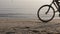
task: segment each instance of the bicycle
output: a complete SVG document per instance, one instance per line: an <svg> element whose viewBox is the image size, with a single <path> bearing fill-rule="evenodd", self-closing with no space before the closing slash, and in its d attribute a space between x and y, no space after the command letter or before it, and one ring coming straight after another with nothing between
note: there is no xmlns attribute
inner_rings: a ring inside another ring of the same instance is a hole
<svg viewBox="0 0 60 34"><path fill-rule="evenodd" d="M45 5L41 6L38 10L37 15L40 21L41 20L43 22L47 22L51 21L54 17L56 12L58 12L59 11L58 8L60 6L56 5L56 4L54 0L53 0L51 4L49 5ZM55 10L52 5L53 4L56 8L57 10L55 12ZM47 9L47 10L46 11L46 9Z"/></svg>

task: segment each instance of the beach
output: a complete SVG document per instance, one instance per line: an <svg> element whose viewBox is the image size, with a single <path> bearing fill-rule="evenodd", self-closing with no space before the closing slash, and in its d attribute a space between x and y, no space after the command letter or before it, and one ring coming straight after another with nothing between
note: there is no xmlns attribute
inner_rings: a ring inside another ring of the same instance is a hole
<svg viewBox="0 0 60 34"><path fill-rule="evenodd" d="M8 34L9 33L9 34L15 33L15 34L32 34L33 33L33 34L59 34L60 33L60 19L54 19L51 21L46 23L42 22L40 20L36 20L36 19L0 19L0 34ZM27 32L27 33L26 33ZM28 33L29 32L29 33Z"/></svg>

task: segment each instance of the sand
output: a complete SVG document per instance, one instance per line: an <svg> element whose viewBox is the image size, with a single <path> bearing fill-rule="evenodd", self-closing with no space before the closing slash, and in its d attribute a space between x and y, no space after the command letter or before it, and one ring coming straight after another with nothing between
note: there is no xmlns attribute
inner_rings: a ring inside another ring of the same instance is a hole
<svg viewBox="0 0 60 34"><path fill-rule="evenodd" d="M0 19L0 34L60 34L60 19L54 19L51 21L47 23L45 23L35 19Z"/></svg>

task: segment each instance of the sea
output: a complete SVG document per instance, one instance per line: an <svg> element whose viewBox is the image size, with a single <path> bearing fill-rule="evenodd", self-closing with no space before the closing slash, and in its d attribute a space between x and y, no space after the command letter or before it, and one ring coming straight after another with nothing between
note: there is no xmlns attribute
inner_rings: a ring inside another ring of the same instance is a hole
<svg viewBox="0 0 60 34"><path fill-rule="evenodd" d="M0 18L5 18L10 19L8 18L17 19L36 19L37 20L38 19L37 14L38 9L33 9L29 8L25 9L15 8L7 8L3 9L0 9ZM60 19L58 15L59 15L58 11L56 14L55 12L55 16L54 19Z"/></svg>
<svg viewBox="0 0 60 34"><path fill-rule="evenodd" d="M27 8L21 9L23 8L1 8L0 11L0 18L5 18L10 19L8 18L17 19L38 19L37 14L37 10L35 9ZM35 10L36 10L36 11L35 12Z"/></svg>

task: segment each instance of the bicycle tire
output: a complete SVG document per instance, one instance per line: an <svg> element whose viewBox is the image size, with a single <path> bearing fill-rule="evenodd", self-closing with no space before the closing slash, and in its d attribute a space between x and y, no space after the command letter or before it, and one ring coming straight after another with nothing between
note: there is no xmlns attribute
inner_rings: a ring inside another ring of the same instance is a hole
<svg viewBox="0 0 60 34"><path fill-rule="evenodd" d="M41 6L38 10L37 15L40 21L41 20L43 22L47 22L51 21L54 17L55 15L55 11L53 7L49 5L45 5ZM41 19L39 14L40 10L44 7L47 7L45 6L52 8L53 12L53 16L50 18L52 19L46 20Z"/></svg>

